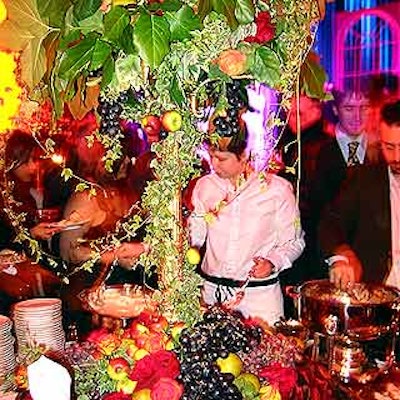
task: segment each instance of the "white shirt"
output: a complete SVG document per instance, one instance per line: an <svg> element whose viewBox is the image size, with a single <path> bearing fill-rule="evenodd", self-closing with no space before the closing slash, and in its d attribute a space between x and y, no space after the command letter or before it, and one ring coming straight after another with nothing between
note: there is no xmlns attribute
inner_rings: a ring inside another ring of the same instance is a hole
<svg viewBox="0 0 400 400"><path fill-rule="evenodd" d="M349 143L357 141L359 145L356 152L358 159L362 165L364 162L367 145L367 140L365 135L363 134L358 135L357 137L351 136L339 129L338 124L335 129L335 136L346 164L349 156Z"/></svg>
<svg viewBox="0 0 400 400"><path fill-rule="evenodd" d="M390 271L389 275L386 280L386 284L396 287L400 290L400 176L397 176L392 173L389 168L390 195L391 213L391 231L392 247L392 267Z"/></svg>
<svg viewBox="0 0 400 400"><path fill-rule="evenodd" d="M190 229L192 244L200 246L207 240L202 269L207 275L243 281L247 279L254 264L253 258L262 257L270 260L278 271L291 267L293 261L300 256L304 248L304 241L300 223L299 214L292 188L289 182L275 175L254 173L236 191L229 180L219 178L215 173L201 178L195 186L192 199L194 211L190 221ZM277 321L283 314L283 302L279 282L274 285L246 288L244 298L236 308L246 316L259 317L270 323ZM202 293L204 301L208 304L216 303L215 292L218 286L206 281ZM267 280L277 276L277 272L267 277ZM224 207L224 201L229 203Z"/></svg>

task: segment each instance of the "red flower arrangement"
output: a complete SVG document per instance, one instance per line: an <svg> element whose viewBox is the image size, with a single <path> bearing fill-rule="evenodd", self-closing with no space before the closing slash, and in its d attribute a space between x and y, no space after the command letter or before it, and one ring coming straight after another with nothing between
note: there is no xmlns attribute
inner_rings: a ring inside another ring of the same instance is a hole
<svg viewBox="0 0 400 400"><path fill-rule="evenodd" d="M271 22L271 18L269 12L263 11L256 16L255 21L257 27L256 36L248 36L245 40L246 42L263 44L270 41L275 38L276 29L275 25Z"/></svg>
<svg viewBox="0 0 400 400"><path fill-rule="evenodd" d="M180 369L179 363L175 355L171 352L164 350L159 350L158 352L152 353L137 361L134 366L129 376L130 379L138 382L135 390L140 390L144 388L152 389L160 379L165 378L172 380L176 379L179 375Z"/></svg>

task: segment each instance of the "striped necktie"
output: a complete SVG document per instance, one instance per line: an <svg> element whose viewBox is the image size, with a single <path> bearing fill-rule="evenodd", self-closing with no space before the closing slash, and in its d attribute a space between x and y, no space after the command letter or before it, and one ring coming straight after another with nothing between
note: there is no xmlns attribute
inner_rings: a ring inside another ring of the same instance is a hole
<svg viewBox="0 0 400 400"><path fill-rule="evenodd" d="M348 155L347 164L348 166L352 166L360 164L360 161L357 155L357 151L359 144L359 142L357 141L353 141L349 143L348 144L349 153Z"/></svg>

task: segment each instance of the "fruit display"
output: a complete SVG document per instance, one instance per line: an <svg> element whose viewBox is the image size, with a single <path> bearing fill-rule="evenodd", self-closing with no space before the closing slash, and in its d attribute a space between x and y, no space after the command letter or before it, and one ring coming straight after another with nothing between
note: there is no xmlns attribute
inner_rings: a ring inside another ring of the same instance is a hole
<svg viewBox="0 0 400 400"><path fill-rule="evenodd" d="M145 310L125 328L114 331L103 329L92 331L84 342L73 343L67 348L63 357L63 363L71 366L74 376L74 388L77 400L138 399L165 400L200 400L204 399L245 400L289 399L296 387L297 377L295 362L301 356L302 347L290 339L275 333L258 321L243 318L240 314L217 307L213 307L206 310L201 321L193 326L187 326L181 322L170 323L163 315L153 311ZM27 383L21 371L27 370L25 365L18 365L15 376L15 382L21 391L26 389Z"/></svg>

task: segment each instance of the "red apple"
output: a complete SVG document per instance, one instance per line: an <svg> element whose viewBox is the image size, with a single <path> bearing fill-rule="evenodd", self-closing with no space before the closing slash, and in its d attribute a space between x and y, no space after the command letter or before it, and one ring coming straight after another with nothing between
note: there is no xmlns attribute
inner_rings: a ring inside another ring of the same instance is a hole
<svg viewBox="0 0 400 400"><path fill-rule="evenodd" d="M159 135L162 126L160 120L157 116L151 115L146 115L142 120L142 126L144 131L148 137L152 137L153 138Z"/></svg>
<svg viewBox="0 0 400 400"><path fill-rule="evenodd" d="M182 124L182 118L181 114L177 111L175 110L171 110L164 113L161 118L161 123L164 129L169 132L173 132L177 131L181 128Z"/></svg>
<svg viewBox="0 0 400 400"><path fill-rule="evenodd" d="M116 357L118 358L114 358L109 361L109 365L107 367L107 372L111 379L118 381L126 379L130 371L130 366L127 360L121 357Z"/></svg>
<svg viewBox="0 0 400 400"><path fill-rule="evenodd" d="M162 315L154 315L156 316L152 317L152 322L151 322L149 327L151 330L158 331L158 332L165 331L169 326L169 324L166 318Z"/></svg>

